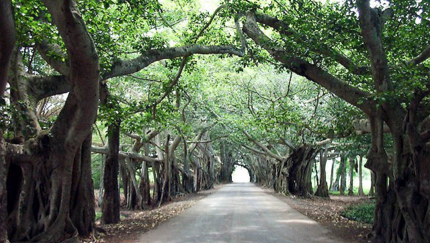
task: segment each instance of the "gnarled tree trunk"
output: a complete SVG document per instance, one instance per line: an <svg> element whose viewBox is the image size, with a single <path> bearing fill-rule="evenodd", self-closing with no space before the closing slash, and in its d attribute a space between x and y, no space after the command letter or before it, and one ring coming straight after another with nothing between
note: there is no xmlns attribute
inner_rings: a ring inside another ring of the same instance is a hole
<svg viewBox="0 0 430 243"><path fill-rule="evenodd" d="M320 184L319 184L316 192L315 193L316 196L322 197L329 198L329 193L327 183L326 174L326 170L327 154L328 146L326 145L325 149L320 151L320 173L321 171L320 178Z"/></svg>
<svg viewBox="0 0 430 243"><path fill-rule="evenodd" d="M276 167L276 173L275 186L274 188L276 192L281 192L285 194L291 194L300 196L305 197L312 195L312 191L309 191L307 184L308 173L311 173L312 169L312 162L316 154L316 150L310 146L304 145L297 149L292 152L286 161L279 163Z"/></svg>
<svg viewBox="0 0 430 243"><path fill-rule="evenodd" d="M358 195L360 196L364 196L363 185L363 170L362 172L363 168L362 162L363 160L363 156L360 155L359 158L358 168L359 172L359 184Z"/></svg>
<svg viewBox="0 0 430 243"><path fill-rule="evenodd" d="M354 194L353 188L354 174L354 167L356 162L354 157L350 157L349 162L349 177L350 181L348 190L348 194L349 196L353 196Z"/></svg>
<svg viewBox="0 0 430 243"><path fill-rule="evenodd" d="M340 195L344 195L345 194L346 184L346 158L345 156L341 156L341 160L339 170L340 175L339 188Z"/></svg>
<svg viewBox="0 0 430 243"><path fill-rule="evenodd" d="M103 182L104 186L103 202L102 207L102 215L101 222L104 224L112 224L120 222L120 199L118 182L119 166L119 158L120 130L120 121L116 124L111 124L108 128L108 153L106 157L104 171L104 178Z"/></svg>
<svg viewBox="0 0 430 243"><path fill-rule="evenodd" d="M47 7L68 51L70 66L69 81L72 87L64 106L49 134L41 133L21 146L15 146L16 150L8 152L6 156L13 168L9 170L8 177L10 181L19 183L21 187L8 187L8 195L12 196L8 201L8 214L9 222L8 227L10 239L17 241L29 241L58 242L77 235L87 235L91 232L94 221L94 198L91 181L91 171L88 148L90 143L91 127L96 117L98 101L98 77L99 73L98 60L95 48L76 7L75 1L56 1L44 0Z"/></svg>

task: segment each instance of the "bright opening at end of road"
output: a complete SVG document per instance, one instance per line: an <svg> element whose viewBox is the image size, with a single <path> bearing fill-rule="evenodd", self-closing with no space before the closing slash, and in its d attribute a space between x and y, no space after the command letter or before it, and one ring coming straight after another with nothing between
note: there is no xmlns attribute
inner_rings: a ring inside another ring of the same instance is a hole
<svg viewBox="0 0 430 243"><path fill-rule="evenodd" d="M235 169L232 175L232 178L233 182L237 183L237 182L241 183L246 182L250 182L250 177L248 171L244 168L240 166L235 166Z"/></svg>

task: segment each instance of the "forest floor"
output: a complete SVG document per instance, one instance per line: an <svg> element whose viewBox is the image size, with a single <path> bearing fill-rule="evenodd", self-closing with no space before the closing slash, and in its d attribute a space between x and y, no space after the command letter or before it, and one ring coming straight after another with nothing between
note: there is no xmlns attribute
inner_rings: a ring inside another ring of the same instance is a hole
<svg viewBox="0 0 430 243"><path fill-rule="evenodd" d="M186 209L194 205L198 201L215 192L222 186L217 184L214 189L203 191L196 193L187 194L174 198L172 201L165 203L160 207L151 208L144 210L129 210L122 208L120 212L121 221L119 224L105 225L101 225L99 220L96 221L96 228L98 229L94 239L83 239L82 242L90 243L116 242L127 243L137 243L142 234L154 228L161 223L181 213ZM124 199L121 194L121 200L123 203ZM100 210L98 207L95 212ZM96 193L96 199L97 197L97 191Z"/></svg>
<svg viewBox="0 0 430 243"><path fill-rule="evenodd" d="M291 207L310 218L316 221L339 237L347 242L356 243L366 243L370 242L368 236L371 231L372 225L356 222L358 221L350 220L341 216L341 212L346 208L352 205L355 205L371 201L368 197L350 196L337 196L331 195L329 200L316 197L308 199L282 195L276 193L271 189L265 189L267 193L271 194L290 205Z"/></svg>

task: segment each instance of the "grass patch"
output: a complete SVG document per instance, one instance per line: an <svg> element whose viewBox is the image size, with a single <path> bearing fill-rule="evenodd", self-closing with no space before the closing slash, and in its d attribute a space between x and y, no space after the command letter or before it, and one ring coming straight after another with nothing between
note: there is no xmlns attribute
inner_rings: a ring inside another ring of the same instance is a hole
<svg viewBox="0 0 430 243"><path fill-rule="evenodd" d="M351 220L354 220L362 223L373 224L374 216L375 205L372 201L371 203L365 203L357 205L354 205L350 206L341 212L341 216L342 216Z"/></svg>
<svg viewBox="0 0 430 243"><path fill-rule="evenodd" d="M96 221L100 219L101 219L102 215L102 212L98 211L96 211Z"/></svg>

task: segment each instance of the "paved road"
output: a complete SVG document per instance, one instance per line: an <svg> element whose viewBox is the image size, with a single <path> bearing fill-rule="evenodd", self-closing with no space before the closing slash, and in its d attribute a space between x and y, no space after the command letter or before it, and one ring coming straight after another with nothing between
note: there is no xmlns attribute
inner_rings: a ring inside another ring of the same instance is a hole
<svg viewBox="0 0 430 243"><path fill-rule="evenodd" d="M299 213L293 209L287 204L250 183L234 183L222 187L215 193L201 200L184 212L143 235L141 239L141 243L186 243L190 242L201 243L205 242L218 243L252 243L278 243L282 242L289 243L344 243L336 239L325 229L314 221Z"/></svg>

